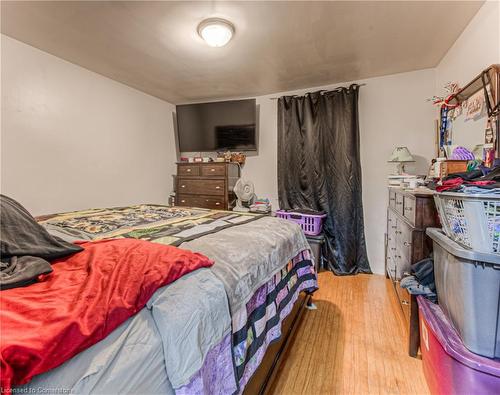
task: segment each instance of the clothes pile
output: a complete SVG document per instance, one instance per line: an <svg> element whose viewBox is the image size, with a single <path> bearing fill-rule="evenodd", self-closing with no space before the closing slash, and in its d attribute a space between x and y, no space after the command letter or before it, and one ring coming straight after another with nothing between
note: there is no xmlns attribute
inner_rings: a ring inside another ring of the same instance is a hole
<svg viewBox="0 0 500 395"><path fill-rule="evenodd" d="M411 274L403 278L400 282L401 287L406 288L411 295L422 295L434 303L437 303L437 297L434 276L434 271L433 258L429 257L412 265Z"/></svg>
<svg viewBox="0 0 500 395"><path fill-rule="evenodd" d="M250 212L259 213L263 213L263 214L271 212L272 207L270 202L269 199L256 199L254 203L250 206Z"/></svg>
<svg viewBox="0 0 500 395"><path fill-rule="evenodd" d="M49 234L31 215L24 207L14 200L4 195L0 195L0 289L3 290L30 285L52 272L51 261L74 254L83 250L80 246L70 243Z"/></svg>
<svg viewBox="0 0 500 395"><path fill-rule="evenodd" d="M467 172L450 174L442 180L441 185L437 185L435 188L437 192L461 192L471 194L487 193L500 194L500 166L497 166L491 169L481 166L478 168Z"/></svg>

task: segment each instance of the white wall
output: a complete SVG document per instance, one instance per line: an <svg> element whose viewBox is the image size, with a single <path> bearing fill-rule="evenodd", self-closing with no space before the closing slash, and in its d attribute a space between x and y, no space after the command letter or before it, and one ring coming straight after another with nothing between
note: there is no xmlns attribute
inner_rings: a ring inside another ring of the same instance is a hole
<svg viewBox="0 0 500 395"><path fill-rule="evenodd" d="M94 207L125 205L144 202L166 203L172 184L171 176L175 171L175 149L172 116L173 106L165 102L2 35L1 42L2 69L1 76L2 119L1 124L1 191L16 199L35 215Z"/></svg>
<svg viewBox="0 0 500 395"><path fill-rule="evenodd" d="M436 93L441 94L444 86L447 82L454 81L458 82L460 86L464 86L480 73L484 69L492 64L500 63L500 1L489 1L484 4L440 62L436 68Z"/></svg>
<svg viewBox="0 0 500 395"><path fill-rule="evenodd" d="M416 165L406 167L411 172L426 175L430 161L435 155L434 143L435 139L434 108L426 99L434 94L435 73L433 69L424 70L368 79L358 82L367 84L360 88L359 102L363 198L367 247L372 270L377 273L384 273L384 236L386 224L387 190L387 175L395 169L387 161L394 147L401 145L407 146L417 160ZM259 156L249 157L243 169L243 175L254 182L257 195L271 199L274 207L278 208L277 172L277 101L270 98L291 94L300 94L321 89L331 89L337 86L346 86L350 83L311 88L307 90L277 93L272 95L257 97L257 103L260 108Z"/></svg>

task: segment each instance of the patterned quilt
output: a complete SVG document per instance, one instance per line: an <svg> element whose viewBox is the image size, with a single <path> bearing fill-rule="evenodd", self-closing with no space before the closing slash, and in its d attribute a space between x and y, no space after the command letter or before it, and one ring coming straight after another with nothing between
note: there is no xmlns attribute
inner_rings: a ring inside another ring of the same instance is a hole
<svg viewBox="0 0 500 395"><path fill-rule="evenodd" d="M217 281L224 285L228 306L225 310L229 316L227 336L220 339L207 338L207 330L213 323L208 319L200 324L205 330L188 338L198 343L183 349L177 360L173 360L169 365L179 367L168 371L169 379L178 395L198 393L225 393L242 392L249 380L260 364L269 345L280 337L282 322L290 312L301 291L312 292L317 289L317 280L307 241L298 225L279 219L261 215L194 208L172 207L148 204L104 209L94 209L46 216L37 220L51 233L68 241L81 240L96 240L108 238L136 238L164 244L168 244L199 252L213 259L216 263L210 270L210 282ZM184 329L174 328L178 324L184 325L183 321L169 320L162 326L164 349L175 350L176 338ZM227 381L227 367L232 359L235 379ZM184 305L176 303L176 316L182 316L180 309ZM201 285L196 288L202 298L206 292ZM196 310L185 297L186 307ZM208 281L207 274L199 273L204 281ZM174 286L166 291L172 297ZM170 353L168 357L173 358L176 354ZM186 369L179 368L186 365Z"/></svg>
<svg viewBox="0 0 500 395"><path fill-rule="evenodd" d="M317 275L308 249L300 253L292 259L277 273L253 295L252 299L242 308L232 315L232 333L233 355L237 378L241 390L244 388L261 363L270 344L281 337L282 322L291 312L300 292L305 291L312 294L317 288Z"/></svg>
<svg viewBox="0 0 500 395"><path fill-rule="evenodd" d="M310 251L305 250L292 259L265 284L261 286L244 306L232 314L231 337L226 338L209 352L203 366L187 385L176 389L176 395L185 395L215 393L241 393L259 367L270 344L282 337L282 323L289 315L301 291L314 292L317 288L317 282L316 273L311 261ZM236 379L239 385L235 386L232 380L225 379L225 387L216 381L225 373L225 366L234 364Z"/></svg>
<svg viewBox="0 0 500 395"><path fill-rule="evenodd" d="M52 233L68 241L83 240L97 240L109 238L130 238L141 239L168 245L178 246L184 242L233 226L253 221L262 217L262 215L193 208L175 207L147 204L133 206L96 209L59 214L55 214L38 218L39 222Z"/></svg>

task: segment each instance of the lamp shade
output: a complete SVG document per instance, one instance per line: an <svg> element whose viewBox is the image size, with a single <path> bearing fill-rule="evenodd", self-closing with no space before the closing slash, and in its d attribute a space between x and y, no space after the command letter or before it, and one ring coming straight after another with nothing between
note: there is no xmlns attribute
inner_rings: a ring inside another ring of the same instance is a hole
<svg viewBox="0 0 500 395"><path fill-rule="evenodd" d="M391 162L413 162L415 161L413 157L407 147L396 147L393 151L388 161Z"/></svg>

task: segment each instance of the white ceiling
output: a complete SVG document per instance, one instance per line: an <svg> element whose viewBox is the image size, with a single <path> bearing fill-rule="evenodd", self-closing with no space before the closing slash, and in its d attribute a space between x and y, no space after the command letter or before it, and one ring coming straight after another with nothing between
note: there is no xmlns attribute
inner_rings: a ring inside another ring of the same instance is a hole
<svg viewBox="0 0 500 395"><path fill-rule="evenodd" d="M1 1L1 29L3 33L47 52L172 103L232 97L252 96L354 80L436 66L481 6L482 2L446 1L382 2L339 1L335 2L155 2L143 1L75 2ZM226 47L214 48L208 46L197 36L196 29L200 21L211 16L224 17L236 26L236 35Z"/></svg>

